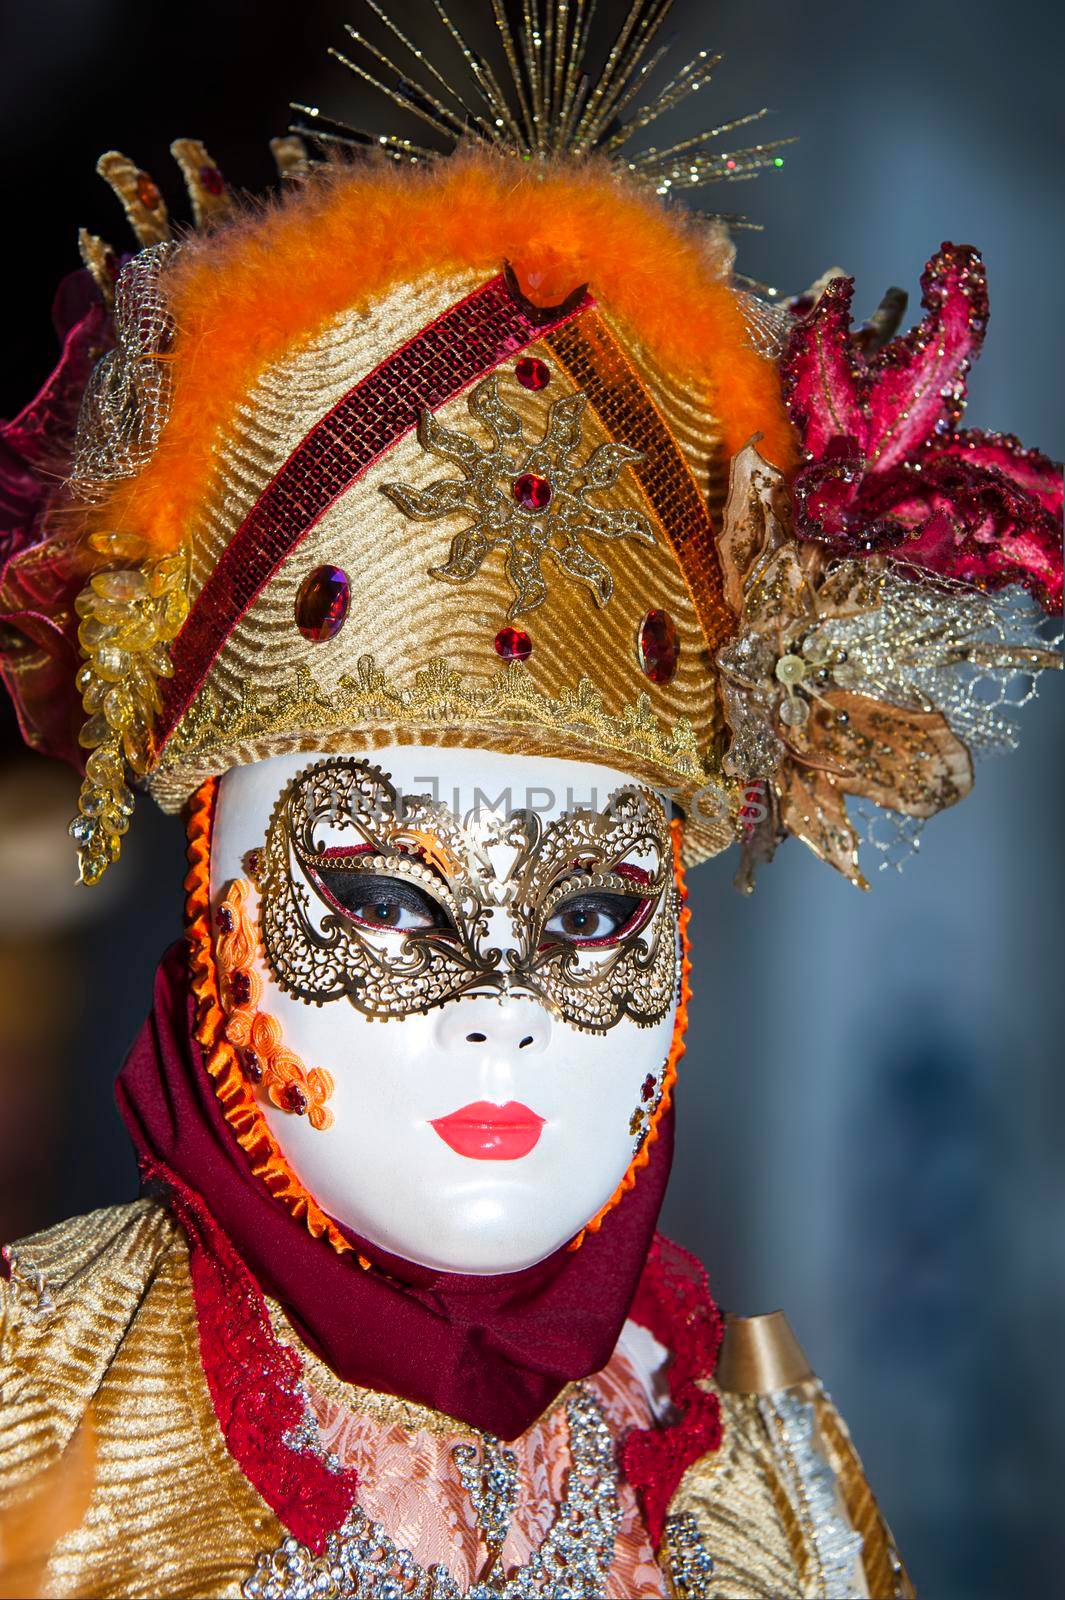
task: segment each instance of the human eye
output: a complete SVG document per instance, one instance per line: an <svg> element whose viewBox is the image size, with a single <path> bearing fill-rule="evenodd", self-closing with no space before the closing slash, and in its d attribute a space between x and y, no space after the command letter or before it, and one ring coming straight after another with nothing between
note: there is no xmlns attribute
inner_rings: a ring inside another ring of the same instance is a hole
<svg viewBox="0 0 1065 1600"><path fill-rule="evenodd" d="M613 942L634 923L645 902L638 896L604 892L586 892L573 895L560 902L544 925L544 935L551 940L583 945Z"/></svg>
<svg viewBox="0 0 1065 1600"><path fill-rule="evenodd" d="M431 930L454 931L454 924L445 909L426 891L404 879L336 866L320 861L315 866L314 876L325 898L346 917L364 927L381 932L408 932Z"/></svg>

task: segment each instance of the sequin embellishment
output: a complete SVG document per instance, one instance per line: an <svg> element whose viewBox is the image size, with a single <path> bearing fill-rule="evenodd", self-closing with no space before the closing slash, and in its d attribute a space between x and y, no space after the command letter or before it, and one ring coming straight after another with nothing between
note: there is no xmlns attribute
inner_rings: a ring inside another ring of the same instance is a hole
<svg viewBox="0 0 1065 1600"><path fill-rule="evenodd" d="M706 1600L711 1592L709 1587L714 1571L714 1562L706 1548L695 1517L690 1512L667 1517L664 1532L664 1551L668 1564L674 1594L681 1600Z"/></svg>

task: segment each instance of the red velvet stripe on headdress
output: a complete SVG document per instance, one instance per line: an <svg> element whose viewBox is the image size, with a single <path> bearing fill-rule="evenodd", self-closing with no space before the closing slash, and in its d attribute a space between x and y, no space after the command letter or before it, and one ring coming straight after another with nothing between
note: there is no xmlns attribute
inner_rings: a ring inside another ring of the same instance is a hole
<svg viewBox="0 0 1065 1600"><path fill-rule="evenodd" d="M159 745L165 741L196 694L230 632L285 559L291 555L322 515L368 468L416 426L421 411L441 406L509 357L594 304L586 294L573 310L546 323L535 323L510 295L501 275L444 312L353 387L308 433L257 499L206 581L172 650L173 674L163 687L163 705L156 732Z"/></svg>

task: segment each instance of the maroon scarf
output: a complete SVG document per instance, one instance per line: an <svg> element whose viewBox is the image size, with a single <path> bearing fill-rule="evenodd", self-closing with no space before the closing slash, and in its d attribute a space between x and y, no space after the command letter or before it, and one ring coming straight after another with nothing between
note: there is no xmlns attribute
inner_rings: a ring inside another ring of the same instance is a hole
<svg viewBox="0 0 1065 1600"><path fill-rule="evenodd" d="M153 1008L118 1078L118 1106L142 1161L160 1162L203 1199L263 1289L280 1303L300 1334L340 1377L355 1384L402 1396L509 1440L526 1430L569 1382L592 1374L608 1362L633 1301L654 1235L672 1158L672 1114L666 1117L638 1182L575 1253L564 1248L525 1271L489 1276L465 1276L424 1268L388 1255L349 1233L356 1249L375 1263L370 1271L317 1238L256 1180L222 1113L194 1035L194 1000L189 990L186 947L174 945L158 968Z"/></svg>

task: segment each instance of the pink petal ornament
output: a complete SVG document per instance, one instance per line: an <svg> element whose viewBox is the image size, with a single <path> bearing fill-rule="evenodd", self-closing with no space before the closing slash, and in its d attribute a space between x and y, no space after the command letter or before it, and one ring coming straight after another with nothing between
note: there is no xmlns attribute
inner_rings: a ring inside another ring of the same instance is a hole
<svg viewBox="0 0 1065 1600"><path fill-rule="evenodd" d="M981 348L989 314L986 281L981 255L970 247L945 244L927 267L922 280L924 317L916 327L867 357L851 329L852 279L833 279L812 312L793 332L781 367L785 397L807 459L792 486L796 535L842 555L888 554L948 576L994 589L1020 582L1048 609L1060 608L1062 595L1061 474L1039 451L1026 451L1012 436L960 431L969 368Z"/></svg>

